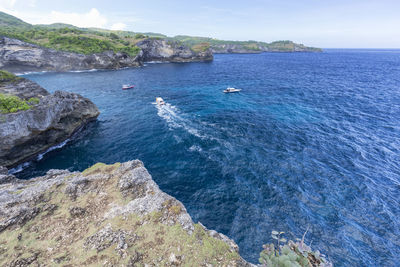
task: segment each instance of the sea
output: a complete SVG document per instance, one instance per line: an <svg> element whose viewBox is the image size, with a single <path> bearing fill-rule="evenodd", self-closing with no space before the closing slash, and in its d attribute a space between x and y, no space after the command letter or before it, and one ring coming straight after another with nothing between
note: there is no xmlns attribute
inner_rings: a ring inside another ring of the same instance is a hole
<svg viewBox="0 0 400 267"><path fill-rule="evenodd" d="M285 238L295 240L307 232L305 240L314 250L318 250L337 266L399 266L400 258L400 50L358 49L327 49L322 53L217 54L212 62L186 63L146 63L143 67L126 69L57 73L30 73L23 76L38 83L51 92L61 90L78 93L92 100L102 112L97 121L90 124L69 140L38 156L36 160L13 170L19 178L27 179L45 174L49 169L68 169L72 171L81 171L97 162L112 163L140 159L162 190L180 200L194 220L231 238L239 245L241 257L256 264L263 244L273 242L271 231L283 231ZM229 94L222 93L228 87L242 88L242 92ZM166 103L163 107L155 104L155 97L162 97ZM122 84L135 84L135 89L121 90Z"/></svg>

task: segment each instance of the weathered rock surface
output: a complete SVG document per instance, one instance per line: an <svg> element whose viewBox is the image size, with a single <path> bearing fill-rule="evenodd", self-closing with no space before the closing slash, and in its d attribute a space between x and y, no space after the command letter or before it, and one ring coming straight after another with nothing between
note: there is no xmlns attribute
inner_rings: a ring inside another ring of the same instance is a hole
<svg viewBox="0 0 400 267"><path fill-rule="evenodd" d="M137 160L113 165L97 164L81 173L61 170L51 170L44 176L28 180L15 179L8 183L0 184L0 266L26 266L31 263L37 266L48 266L58 264L69 266L198 266L253 266L239 257L237 245L227 237L214 231L210 231L200 224L194 224L186 209L179 201L160 190L140 161Z"/></svg>
<svg viewBox="0 0 400 267"><path fill-rule="evenodd" d="M141 56L141 60L145 62L150 61L186 62L201 61L209 61L213 60L213 55L211 50L209 49L203 52L194 52L189 48L177 42L170 41L162 39L148 38L137 43L136 45L142 49L143 53Z"/></svg>
<svg viewBox="0 0 400 267"><path fill-rule="evenodd" d="M4 114L0 114L0 166L12 167L46 150L51 147L63 142L70 137L78 130L89 122L97 118L99 111L95 105L88 99L77 94L59 91L51 95L44 89L35 83L23 78L15 82L0 84L0 93L16 95L26 100L32 97L38 97L40 102L31 109L14 113Z"/></svg>
<svg viewBox="0 0 400 267"><path fill-rule="evenodd" d="M13 72L42 71L62 71L77 70L100 69L116 69L126 67L140 66L140 63L138 59L141 55L140 53L135 57L133 58L124 53L115 53L111 51L97 54L88 55L59 51L42 47L15 39L13 39L6 37L0 37L0 68Z"/></svg>

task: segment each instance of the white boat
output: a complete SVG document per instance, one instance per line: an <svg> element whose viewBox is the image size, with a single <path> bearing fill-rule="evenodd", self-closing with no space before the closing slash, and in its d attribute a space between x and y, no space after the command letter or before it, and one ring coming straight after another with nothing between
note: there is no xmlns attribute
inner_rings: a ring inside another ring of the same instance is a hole
<svg viewBox="0 0 400 267"><path fill-rule="evenodd" d="M122 86L122 90L125 90L130 89L135 87L135 85L126 85L126 84Z"/></svg>
<svg viewBox="0 0 400 267"><path fill-rule="evenodd" d="M165 105L165 104L164 100L160 97L156 97L156 103L159 105Z"/></svg>
<svg viewBox="0 0 400 267"><path fill-rule="evenodd" d="M234 87L229 87L222 92L226 93L230 93L239 92L243 89L232 88Z"/></svg>

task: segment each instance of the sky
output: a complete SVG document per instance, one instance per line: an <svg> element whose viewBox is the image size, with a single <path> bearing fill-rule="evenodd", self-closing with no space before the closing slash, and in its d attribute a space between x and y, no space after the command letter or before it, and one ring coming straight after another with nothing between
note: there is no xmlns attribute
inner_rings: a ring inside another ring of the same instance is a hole
<svg viewBox="0 0 400 267"><path fill-rule="evenodd" d="M400 48L400 0L249 0L245 1L209 0L198 1L178 0L163 1L159 0L124 0L103 1L81 0L58 1L54 0L0 0L0 10L18 17L29 23L36 24L46 24L60 22L72 24L81 27L93 27L140 32L156 32L165 34L169 36L186 35L210 37L227 40L254 40L270 42L277 40L290 40L310 46L326 48Z"/></svg>

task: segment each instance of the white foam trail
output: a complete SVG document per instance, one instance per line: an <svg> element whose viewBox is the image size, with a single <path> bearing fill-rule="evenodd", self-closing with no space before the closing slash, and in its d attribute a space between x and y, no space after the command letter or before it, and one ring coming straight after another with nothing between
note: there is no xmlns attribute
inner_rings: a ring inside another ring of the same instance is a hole
<svg viewBox="0 0 400 267"><path fill-rule="evenodd" d="M180 114L179 109L174 106L168 103L164 105L159 105L155 103L154 103L156 106L158 110L157 114L166 121L170 129L176 129L181 128L185 130L189 133L193 135L202 139L208 139L210 138L206 135L201 134L197 129L192 126L191 125L191 121L183 117L184 116Z"/></svg>
<svg viewBox="0 0 400 267"><path fill-rule="evenodd" d="M193 151L201 152L202 150L202 148L200 146L196 145L192 145L189 149L189 151L195 152Z"/></svg>

